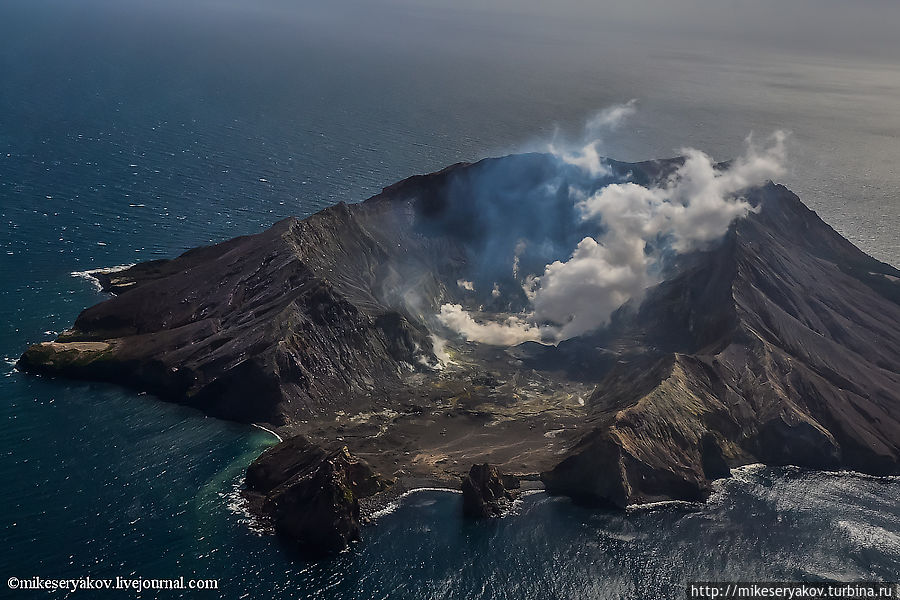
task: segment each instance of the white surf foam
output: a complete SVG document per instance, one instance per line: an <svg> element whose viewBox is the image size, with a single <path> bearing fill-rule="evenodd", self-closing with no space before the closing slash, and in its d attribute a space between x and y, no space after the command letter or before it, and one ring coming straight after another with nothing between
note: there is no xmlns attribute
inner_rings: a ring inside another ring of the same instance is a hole
<svg viewBox="0 0 900 600"><path fill-rule="evenodd" d="M17 359L9 357L4 357L3 362L9 369L3 374L7 377L12 376L16 371L16 367Z"/></svg>
<svg viewBox="0 0 900 600"><path fill-rule="evenodd" d="M690 508L694 508L703 506L703 503L694 501L676 500L667 500L663 501L651 502L646 503L630 505L626 507L626 511L631 512L636 511L653 510L677 507Z"/></svg>
<svg viewBox="0 0 900 600"><path fill-rule="evenodd" d="M254 513L250 510L249 501L242 492L242 483L238 480L228 492L217 492L225 501L227 510L238 517L238 522L245 526L253 533L260 536L272 533L267 527L260 523Z"/></svg>
<svg viewBox="0 0 900 600"><path fill-rule="evenodd" d="M70 276L84 279L90 282L97 291L102 291L102 288L96 276L98 274L106 274L118 272L126 270L134 266L136 264L134 263L120 265L83 271L74 271L70 273Z"/></svg>
<svg viewBox="0 0 900 600"><path fill-rule="evenodd" d="M448 488L432 487L423 487L409 490L403 493L384 507L368 515L369 520L374 521L380 518L396 511L400 506L403 500L413 494L424 492L447 492L457 494L463 493L459 490Z"/></svg>
<svg viewBox="0 0 900 600"><path fill-rule="evenodd" d="M255 423L251 424L255 427L273 435L279 442L284 442L283 438L276 432L261 425Z"/></svg>

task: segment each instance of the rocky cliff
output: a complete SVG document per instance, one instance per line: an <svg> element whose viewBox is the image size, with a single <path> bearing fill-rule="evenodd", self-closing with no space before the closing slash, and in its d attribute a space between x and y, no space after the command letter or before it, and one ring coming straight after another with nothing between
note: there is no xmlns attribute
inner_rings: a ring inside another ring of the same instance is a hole
<svg viewBox="0 0 900 600"><path fill-rule="evenodd" d="M263 518L286 543L304 555L314 558L343 550L352 542L360 539L360 500L376 494L384 489L387 483L375 473L367 463L353 456L345 446L330 452L300 436L295 436L269 449L253 462L247 470L245 495L249 500L255 513Z"/></svg>
<svg viewBox="0 0 900 600"><path fill-rule="evenodd" d="M467 474L463 477L461 487L463 498L463 512L465 516L473 518L484 518L499 517L509 508L517 496L520 485L518 478L501 473L497 468L487 464L478 464L472 466Z"/></svg>

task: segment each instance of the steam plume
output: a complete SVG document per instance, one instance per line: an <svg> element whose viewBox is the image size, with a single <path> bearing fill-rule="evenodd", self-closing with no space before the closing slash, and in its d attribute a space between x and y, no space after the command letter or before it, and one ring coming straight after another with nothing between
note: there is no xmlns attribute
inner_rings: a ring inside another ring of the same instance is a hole
<svg viewBox="0 0 900 600"><path fill-rule="evenodd" d="M509 316L502 322L491 322L479 323L458 304L444 304L438 317L443 324L461 334L465 339L493 345L510 346L522 343L526 341L539 341L541 337L540 329L517 316Z"/></svg>
<svg viewBox="0 0 900 600"><path fill-rule="evenodd" d="M600 150L602 142L601 134L616 129L622 125L626 119L636 112L636 100L633 99L626 103L612 106L601 111L589 119L585 127L585 133L588 140L579 148L560 148L556 142L551 142L548 146L548 152L559 158L567 164L581 168L587 172L593 177L609 174L609 169L604 163Z"/></svg>
<svg viewBox="0 0 900 600"><path fill-rule="evenodd" d="M606 231L596 238L586 237L578 245L568 261L548 264L543 274L529 281L529 292L534 310L529 320L552 323L555 342L583 334L606 324L613 311L630 299L640 297L646 288L658 282L650 268L660 257L647 251L648 241L665 240L675 252L686 252L700 248L724 235L732 221L747 214L752 208L738 193L782 174L785 155L785 133L776 131L768 148L760 149L748 137L746 153L724 169L718 169L709 156L695 149L682 149L686 162L659 187L646 187L630 182L609 185L577 203L584 220L597 220L606 227Z"/></svg>
<svg viewBox="0 0 900 600"><path fill-rule="evenodd" d="M703 248L724 235L732 222L754 210L740 193L783 174L786 135L780 131L773 134L761 148L748 136L745 154L724 166L716 164L710 156L696 149L682 148L683 164L663 181L646 187L630 181L619 181L600 186L568 184L568 197L578 217L574 226L594 226L599 233L585 236L576 245L566 260L554 260L521 280L530 305L524 313L507 317L501 322L478 322L458 304L444 304L438 317L444 325L462 334L466 339L494 345L513 345L527 341L559 342L606 326L612 313L630 299L640 300L647 288L659 282L657 264L663 251L682 253ZM612 175L597 152L599 141L593 141L574 151L550 150L563 164L583 171L595 185L599 177ZM634 101L602 112L589 122L589 131L618 126L634 109ZM521 250L517 245L514 269L518 269Z"/></svg>

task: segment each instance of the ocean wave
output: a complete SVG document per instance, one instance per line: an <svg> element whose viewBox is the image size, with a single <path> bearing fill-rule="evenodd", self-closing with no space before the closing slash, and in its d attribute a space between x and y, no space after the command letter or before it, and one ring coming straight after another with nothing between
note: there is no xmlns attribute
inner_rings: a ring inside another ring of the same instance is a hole
<svg viewBox="0 0 900 600"><path fill-rule="evenodd" d="M17 369L16 370L17 359L9 357L4 357L3 362L9 369L3 374L7 377L10 377L15 373Z"/></svg>
<svg viewBox="0 0 900 600"><path fill-rule="evenodd" d="M839 478L844 477L876 481L895 482L900 481L900 475L872 475L850 470L840 470L838 471L821 471L822 474Z"/></svg>
<svg viewBox="0 0 900 600"><path fill-rule="evenodd" d="M74 271L70 273L70 276L84 279L90 282L97 291L102 291L102 287L96 277L97 274L106 274L118 272L126 270L134 266L137 263L132 263L128 264L125 264L82 271Z"/></svg>
<svg viewBox="0 0 900 600"><path fill-rule="evenodd" d="M845 533L851 544L860 549L871 549L894 555L900 554L900 535L881 527L857 521L845 520L837 520L836 526Z"/></svg>
<svg viewBox="0 0 900 600"><path fill-rule="evenodd" d="M790 465L771 467L758 462L731 469L731 478L748 482L758 475L769 470L778 469L781 473L791 476L807 476L811 475L838 478L849 478L879 481L900 481L900 475L873 475L851 470L826 470L812 469Z"/></svg>
<svg viewBox="0 0 900 600"><path fill-rule="evenodd" d="M283 442L284 440L279 434L274 431L256 423L252 423L252 426L262 430L274 436L279 442Z"/></svg>
<svg viewBox="0 0 900 600"><path fill-rule="evenodd" d="M238 522L246 527L253 533L259 535L265 535L271 533L270 530L261 523L254 513L250 510L249 501L242 492L242 484L239 478L229 491L218 493L224 499L226 508L230 512L238 517Z"/></svg>
<svg viewBox="0 0 900 600"><path fill-rule="evenodd" d="M525 506L525 498L538 494L543 494L547 491L543 489L527 489L525 490L521 490L520 494L514 499L508 508L501 516L501 518L520 515Z"/></svg>
<svg viewBox="0 0 900 600"><path fill-rule="evenodd" d="M680 507L687 508L701 508L705 503L695 501L677 500L664 500L662 501L650 502L646 503L629 505L625 508L627 512L654 510L660 509Z"/></svg>
<svg viewBox="0 0 900 600"><path fill-rule="evenodd" d="M401 505L403 500L414 494L422 492L443 492L457 494L463 493L459 490L449 488L431 487L424 487L420 488L416 488L405 491L396 498L383 507L367 515L368 519L373 522L380 518L395 512Z"/></svg>
<svg viewBox="0 0 900 600"><path fill-rule="evenodd" d="M754 463L733 468L730 470L732 478L743 480L746 480L753 476L758 474L768 468L767 466L761 463Z"/></svg>

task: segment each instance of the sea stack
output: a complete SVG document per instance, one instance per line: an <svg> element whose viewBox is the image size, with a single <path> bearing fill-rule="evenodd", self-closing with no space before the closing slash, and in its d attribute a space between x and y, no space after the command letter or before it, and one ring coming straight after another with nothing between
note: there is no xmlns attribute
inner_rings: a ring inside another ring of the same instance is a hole
<svg viewBox="0 0 900 600"><path fill-rule="evenodd" d="M485 463L473 465L466 476L462 479L463 512L467 517L480 518L499 517L508 509L517 496L520 483L517 477L502 474L497 468Z"/></svg>
<svg viewBox="0 0 900 600"><path fill-rule="evenodd" d="M255 512L272 525L276 534L305 556L317 557L344 550L351 542L360 539L360 499L374 495L386 487L386 482L376 474L366 462L355 457L344 447L329 452L300 436L295 436L267 450L251 464L247 471L245 492Z"/></svg>

